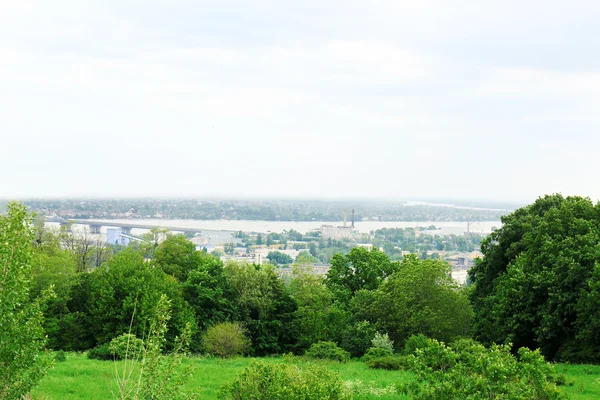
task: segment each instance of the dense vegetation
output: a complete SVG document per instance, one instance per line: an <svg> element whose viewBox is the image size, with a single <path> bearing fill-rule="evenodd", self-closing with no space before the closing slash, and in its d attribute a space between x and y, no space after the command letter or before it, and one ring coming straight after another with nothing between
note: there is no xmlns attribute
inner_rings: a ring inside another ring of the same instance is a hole
<svg viewBox="0 0 600 400"><path fill-rule="evenodd" d="M520 347L537 348L549 359L576 362L598 362L600 358L600 320L597 312L600 299L600 205L594 205L589 199L552 195L539 199L534 203L503 218L503 227L490 235L482 244L483 259L469 272L474 285L471 296L476 316L475 331L476 338L486 343L512 342L515 349Z"/></svg>
<svg viewBox="0 0 600 400"><path fill-rule="evenodd" d="M99 257L82 257L81 244L67 233L35 229L23 206L14 204L0 221L0 262L4 272L0 295L4 331L0 349L3 371L14 370L14 375L1 374L6 398L16 398L33 388L46 370L47 358L42 356L45 332L49 349L60 351L88 351L88 356L102 359L123 358L124 342L132 340L136 348L148 349L157 320L161 320L160 345L153 346L157 366L162 365L160 352L179 354L181 350L227 358L241 354L256 356L292 354L312 359L346 362L352 357L361 357L371 368L411 370L419 379L415 383L397 388L420 398L461 397L513 398L513 392L529 398L561 398L557 384L565 383L543 359L597 363L599 351L597 307L600 303L600 207L586 198L547 196L503 218L503 226L481 242L484 256L470 272L470 284L465 289L450 278L450 266L440 259L423 259L414 254L395 260L376 247L371 250L359 247L331 256L331 268L324 278L297 266L290 276L282 276L274 264L256 265L223 261L198 250L184 236L169 236L166 240L95 252ZM308 368L277 368L256 363L223 393L235 399L255 385L289 383L290 396L304 396L311 388L346 397L336 376ZM168 304L168 312L157 312L156 304ZM506 384L499 384L498 376L505 376ZM316 375L329 378L319 384ZM159 382L161 368L152 378ZM260 380L272 374L274 381ZM304 257L313 257L308 248ZM173 385L164 390L178 391Z"/></svg>

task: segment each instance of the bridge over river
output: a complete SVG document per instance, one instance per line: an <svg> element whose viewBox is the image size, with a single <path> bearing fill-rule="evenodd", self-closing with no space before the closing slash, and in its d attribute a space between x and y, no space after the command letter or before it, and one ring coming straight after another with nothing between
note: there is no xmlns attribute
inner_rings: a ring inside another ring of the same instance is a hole
<svg viewBox="0 0 600 400"><path fill-rule="evenodd" d="M89 226L91 233L98 234L100 233L102 227L113 227L122 228L125 233L130 234L132 229L146 229L150 230L155 228L159 228L174 232L195 233L201 233L207 229L199 229L187 227L183 228L183 227L170 226L161 224L155 224L153 225L141 223L137 223L134 221L125 223L107 220L73 219L50 218L45 221L48 222L54 222L62 225L69 224L85 225ZM237 232L232 230L226 232Z"/></svg>

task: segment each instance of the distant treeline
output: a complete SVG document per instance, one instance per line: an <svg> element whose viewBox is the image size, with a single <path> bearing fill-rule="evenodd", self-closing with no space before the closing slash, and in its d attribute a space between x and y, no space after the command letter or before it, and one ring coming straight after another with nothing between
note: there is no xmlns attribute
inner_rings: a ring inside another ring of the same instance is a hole
<svg viewBox="0 0 600 400"><path fill-rule="evenodd" d="M351 218L351 210L355 209L355 220L408 221L486 221L497 220L509 211L458 208L432 205L408 205L404 202L378 201L344 201L240 200L144 199L46 199L36 200L24 200L25 206L41 215L57 215L64 218L158 218L212 220L220 219L237 220L296 221L341 221L343 217L343 209L347 210L349 222Z"/></svg>

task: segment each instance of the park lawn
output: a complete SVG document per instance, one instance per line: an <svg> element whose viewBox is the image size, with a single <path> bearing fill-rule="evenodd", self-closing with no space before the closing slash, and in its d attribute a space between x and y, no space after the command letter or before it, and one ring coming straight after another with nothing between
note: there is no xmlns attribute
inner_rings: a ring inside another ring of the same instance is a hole
<svg viewBox="0 0 600 400"><path fill-rule="evenodd" d="M49 373L32 393L32 400L76 399L103 400L113 398L116 392L115 375L117 370L122 371L123 362L91 360L84 355L75 353L66 353L66 361L55 363ZM275 357L271 358L242 358L226 359L191 357L184 360L184 365L193 365L193 374L185 387L186 393L198 393L200 399L217 399L218 392L222 385L230 382L255 360L272 363L294 362L299 364L307 362L300 358ZM377 398L382 400L393 399L407 399L407 396L386 394L379 396L367 394L385 390L391 391L395 384L408 382L413 377L409 372L397 371L373 370L360 361L353 361L345 363L315 361L339 373L340 377L354 387L361 387L364 394L354 397L358 400Z"/></svg>
<svg viewBox="0 0 600 400"><path fill-rule="evenodd" d="M68 353L66 361L56 363L32 394L33 400L78 399L103 400L115 397L115 376L116 370L122 371L123 362L91 360L82 354ZM300 364L307 362L300 358L291 358L281 357L256 359L250 358L242 358L226 359L191 357L184 360L184 365L193 365L193 374L185 388L186 393L198 393L200 399L216 399L221 386L231 381L255 360L273 363L293 362ZM362 394L356 396L356 400L377 399L387 400L396 399L408 399L407 395L389 394L394 385L409 382L413 377L410 372L398 371L372 370L360 361L352 361L347 363L317 362L337 372L348 385L362 388ZM577 400L590 399L600 399L600 366L556 364L556 371L565 375L568 384L560 388L571 399ZM387 389L388 394L381 395Z"/></svg>
<svg viewBox="0 0 600 400"><path fill-rule="evenodd" d="M567 380L567 385L561 386L561 390L568 395L569 399L579 400L588 399L600 399L600 365L591 365L559 364L555 364L555 368L558 373L564 374Z"/></svg>

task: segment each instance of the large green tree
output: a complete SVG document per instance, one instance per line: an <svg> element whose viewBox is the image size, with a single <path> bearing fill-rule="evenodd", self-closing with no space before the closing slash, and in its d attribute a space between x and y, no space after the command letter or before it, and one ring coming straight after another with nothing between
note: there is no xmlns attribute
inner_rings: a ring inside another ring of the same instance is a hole
<svg viewBox="0 0 600 400"><path fill-rule="evenodd" d="M33 254L32 246L34 238L31 216L22 204L9 203L7 216L0 215L0 399L19 399L26 395L40 380L45 374L51 361L43 355L46 340L43 329L42 305L49 295L41 296L31 302L29 296L32 268L31 261Z"/></svg>
<svg viewBox="0 0 600 400"><path fill-rule="evenodd" d="M302 350L319 341L331 341L340 342L349 320L349 313L339 307L334 301L333 295L329 289L324 283L324 278L297 266L289 284L289 290L290 294L297 304L298 309L294 312L293 327L297 341L296 350Z"/></svg>
<svg viewBox="0 0 600 400"><path fill-rule="evenodd" d="M189 272L195 269L200 263L200 252L196 251L196 246L183 235L171 235L154 249L153 260L157 266L163 270L164 272L177 278L180 282L184 282L187 278Z"/></svg>
<svg viewBox="0 0 600 400"><path fill-rule="evenodd" d="M600 361L600 337L597 332L600 325L594 307L600 304L598 288L600 276L597 270L600 259L600 207L587 198L550 195L539 199L531 205L522 208L503 218L503 226L482 242L483 259L470 271L470 278L474 285L471 297L476 314L476 337L486 343L511 341L516 347L540 348L547 358L577 361Z"/></svg>
<svg viewBox="0 0 600 400"><path fill-rule="evenodd" d="M211 326L228 321L234 321L239 315L234 289L230 283L224 270L223 263L217 258L203 252L201 252L199 259L199 265L188 273L187 279L183 284L183 295L185 299L194 311L197 323L199 336L204 331ZM198 339L195 344L200 344Z"/></svg>
<svg viewBox="0 0 600 400"><path fill-rule="evenodd" d="M439 260L419 260L416 255L405 256L400 264L398 270L385 281L374 294L369 311L379 331L389 333L396 346L402 346L407 338L414 334L423 334L429 337L447 342L451 341L457 337L470 335L472 319L472 311L467 297L458 283L451 278L449 264Z"/></svg>
<svg viewBox="0 0 600 400"><path fill-rule="evenodd" d="M172 317L169 322L167 337L168 344L172 344L176 336L182 333L186 323L190 322L195 326L193 311L184 299L181 284L173 277L154 267L143 258L140 252L128 248L118 254L106 264L92 272L90 276L87 312L89 316L90 328L97 342L103 344L122 334L129 332L131 322L133 317L132 333L143 338L147 332L149 320L156 304L162 295L166 294L172 305Z"/></svg>
<svg viewBox="0 0 600 400"><path fill-rule="evenodd" d="M234 291L236 304L239 310L239 320L244 323L252 342L252 352L256 355L274 354L289 350L295 340L291 324L296 305L295 301L291 297L283 282L278 276L272 266L267 264L262 266L234 262L230 262L225 265L225 273Z"/></svg>
<svg viewBox="0 0 600 400"><path fill-rule="evenodd" d="M378 288L380 284L398 268L398 263L391 261L385 253L375 248L368 250L362 247L358 247L351 250L347 255L335 254L331 260L331 267L327 274L325 282L328 287L333 291L335 298L345 304L349 302L356 292L360 290L374 290Z"/></svg>

